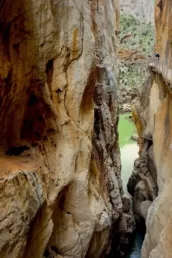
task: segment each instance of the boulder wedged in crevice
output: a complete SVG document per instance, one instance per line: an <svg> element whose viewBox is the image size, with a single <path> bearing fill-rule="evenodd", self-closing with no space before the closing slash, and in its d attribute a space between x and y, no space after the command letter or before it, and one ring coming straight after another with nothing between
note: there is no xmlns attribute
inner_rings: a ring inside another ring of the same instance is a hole
<svg viewBox="0 0 172 258"><path fill-rule="evenodd" d="M114 225L113 226L113 233L111 241L112 249L108 257L112 258L115 257L122 257L126 255L130 249L136 227L136 221L133 212L132 202L131 198L128 194L124 194L122 198L123 207L123 211L121 215Z"/></svg>

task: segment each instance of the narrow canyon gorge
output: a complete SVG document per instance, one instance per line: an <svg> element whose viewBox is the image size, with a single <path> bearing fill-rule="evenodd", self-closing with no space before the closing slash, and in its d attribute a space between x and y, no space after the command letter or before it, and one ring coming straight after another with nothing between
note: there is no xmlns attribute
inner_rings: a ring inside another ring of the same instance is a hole
<svg viewBox="0 0 172 258"><path fill-rule="evenodd" d="M132 108L133 115L139 136L140 157L135 161L133 173L128 182L128 189L134 198L134 212L138 221L146 218L146 234L142 249L142 258L168 258L172 257L172 204L171 200L172 184L172 175L171 171L172 167L172 128L172 116L171 112L172 98L171 92L172 86L172 61L171 57L172 53L172 2L167 0L157 0L155 6L156 45L155 49L160 55L160 60L151 61L149 65L150 72L150 76L146 83L142 87L138 103Z"/></svg>
<svg viewBox="0 0 172 258"><path fill-rule="evenodd" d="M171 0L91 0L0 0L0 189L0 258L122 258L172 258L172 203L171 199L172 185L172 116L171 111L172 99L172 4ZM122 130L131 137L129 130L133 130L134 122L138 137L138 146L135 141L136 158L133 150L127 149L128 161L122 150ZM142 248L137 254L129 254L137 227L143 227L146 232ZM154 52L160 53L160 60L153 58ZM129 116L132 121L125 123ZM121 112L130 112L122 116Z"/></svg>

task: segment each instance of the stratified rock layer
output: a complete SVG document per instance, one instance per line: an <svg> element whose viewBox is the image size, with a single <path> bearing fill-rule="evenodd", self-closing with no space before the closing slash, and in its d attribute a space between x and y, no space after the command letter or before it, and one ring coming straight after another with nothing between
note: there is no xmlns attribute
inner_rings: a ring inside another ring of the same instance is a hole
<svg viewBox="0 0 172 258"><path fill-rule="evenodd" d="M0 183L1 193L0 204L1 208L0 219L0 257L6 258L73 257L100 257L106 253L112 238L112 227L117 231L120 224L120 230L127 229L126 214L123 210L122 203L122 188L120 176L120 166L117 129L118 117L118 108L116 102L116 93L118 72L117 68L116 47L116 35L118 20L118 0L99 1L77 0L66 1L20 0L15 1L7 0L0 2L0 122ZM122 218L125 223L124 227L119 223Z"/></svg>

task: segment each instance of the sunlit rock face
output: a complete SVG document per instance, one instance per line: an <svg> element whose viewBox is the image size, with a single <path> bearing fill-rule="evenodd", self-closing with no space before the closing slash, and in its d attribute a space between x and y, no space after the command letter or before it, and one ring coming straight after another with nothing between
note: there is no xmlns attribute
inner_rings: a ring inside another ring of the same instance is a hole
<svg viewBox="0 0 172 258"><path fill-rule="evenodd" d="M152 132L153 140L153 151L154 161L156 168L156 180L158 187L158 196L153 203L148 213L146 225L147 225L147 232L144 243L142 253L143 258L151 257L162 257L166 258L171 256L171 240L172 242L171 227L172 219L171 214L172 202L171 204L172 184L172 177L171 170L172 166L171 153L172 132L171 109L172 109L171 94L167 92L167 85L163 81L161 75L156 75L151 90L150 98L149 115L149 125L147 131L151 136L150 132ZM151 105L156 104L153 106Z"/></svg>
<svg viewBox="0 0 172 258"><path fill-rule="evenodd" d="M171 44L172 38L172 14L171 10L172 6L172 2L168 0L157 0L156 2L155 15L156 35L157 36L156 47L157 51L160 53L161 59L164 59L165 63L166 61L168 65L172 65L172 48Z"/></svg>
<svg viewBox="0 0 172 258"><path fill-rule="evenodd" d="M146 90L142 94L142 100L145 99L145 103L142 108L140 119L143 129L143 134L149 138L152 138L152 143L148 141L149 145L152 144L152 154L154 164L156 173L154 179L156 181L158 188L158 196L154 201L148 211L146 222L147 231L142 250L142 258L167 258L171 257L172 249L172 197L171 199L172 193L172 106L170 86L169 81L167 81L165 75L163 78L161 73L157 73L154 69L152 73L151 83L151 87L148 85ZM172 2L169 0L156 0L156 29L157 39L156 48L160 53L160 62L164 60L166 65L164 66L163 71L171 68L172 46L172 36L171 32L172 22Z"/></svg>
<svg viewBox="0 0 172 258"><path fill-rule="evenodd" d="M23 257L27 258L58 257L100 257L109 251L114 227L117 233L119 221L123 221L127 230L126 216L122 206L122 188L120 174L120 161L119 157L117 128L118 118L118 108L116 98L117 81L118 75L116 52L116 35L119 17L117 0L96 1L75 0L67 1L19 0L15 1L7 0L0 2L0 122L0 180L1 194L0 203L1 207L0 220L0 257ZM123 228L120 223L120 231L124 232Z"/></svg>

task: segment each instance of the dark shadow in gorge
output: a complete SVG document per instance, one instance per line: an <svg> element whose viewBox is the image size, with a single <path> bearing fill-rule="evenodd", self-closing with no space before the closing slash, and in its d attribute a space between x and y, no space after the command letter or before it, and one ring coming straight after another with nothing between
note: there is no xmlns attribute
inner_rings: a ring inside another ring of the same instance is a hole
<svg viewBox="0 0 172 258"><path fill-rule="evenodd" d="M120 31L119 35L120 43L119 48L121 52L119 52L120 62L120 89L118 94L119 100L120 111L123 112L131 110L131 106L136 105L140 100L140 90L138 86L143 85L143 82L147 88L148 83L149 73L146 62L147 58L153 55L155 32L153 28L154 26L152 21L152 28L150 28L145 20L144 22L140 20L140 16L135 17L127 13L127 11L122 9L122 3L121 6ZM146 230L145 221L148 209L156 196L156 184L154 184L156 173L153 162L151 144L149 141L146 146L143 140L143 145L147 154L141 158L136 160L136 167L135 164L135 158L132 157L133 151L128 142L128 147L120 146L122 156L122 148L125 149L126 157L121 157L122 165L123 168L121 173L124 183L123 188L125 192L128 179L126 175L130 175L130 185L129 187L131 191L128 191L131 195L133 203L133 212L137 222L136 232L130 236L130 241L129 243L124 234L124 240L120 249L126 251L127 255L123 253L117 254L114 248L119 239L115 235L112 245L112 251L110 257L141 258L141 250ZM142 153L141 149L142 138L141 136L144 125L145 124L139 123L141 133L138 128L139 139L140 143L140 156ZM124 124L121 133L125 134L128 129L129 132L129 128ZM136 95L133 100L131 92L132 87L135 87ZM132 54L127 51L136 51L136 60ZM138 55L136 46L139 47L139 53L143 56L141 57ZM132 166L134 165L134 171L129 163L133 163ZM143 111L143 106L141 106L139 112ZM142 58L144 59L146 63L142 62ZM147 9L146 4L144 7L146 11ZM136 71L139 66L139 72ZM138 38L140 42L136 42ZM132 65L136 62L136 66ZM130 160L127 163L127 158ZM152 14L153 16L153 9Z"/></svg>
<svg viewBox="0 0 172 258"><path fill-rule="evenodd" d="M136 226L136 229L133 235L131 240L130 247L126 255L122 257L127 258L141 258L141 250L145 235L146 231L145 222L146 221L142 220L141 223Z"/></svg>
<svg viewBox="0 0 172 258"><path fill-rule="evenodd" d="M123 199L123 212L125 218L128 218L126 213L129 208L132 213L132 206L131 198L127 192L126 185L131 172L133 168L133 164L135 159L139 156L137 155L138 151L137 143L132 141L131 137L135 131L134 125L129 118L131 114L129 113L120 115L119 128L118 126L119 134L119 142L121 150L122 174L124 192L125 192ZM112 258L119 257L117 258L123 257L130 258L130 254L133 255L135 250L136 250L135 246L139 246L138 255L134 257L140 257L139 255L140 253L145 231L144 221L140 224L144 226L138 227L134 233L131 226L131 221L127 219L128 224L126 231L122 231L122 224L125 223L122 215L117 222L119 226L118 228L114 226L113 230L112 249L109 257ZM128 152L132 153L132 156L128 155ZM129 130L124 130L125 127ZM133 151L136 152L134 156Z"/></svg>

